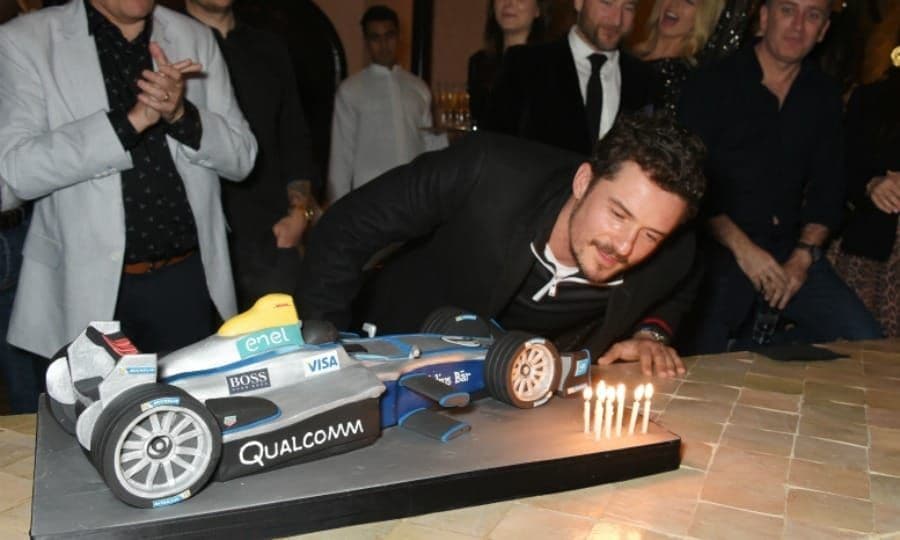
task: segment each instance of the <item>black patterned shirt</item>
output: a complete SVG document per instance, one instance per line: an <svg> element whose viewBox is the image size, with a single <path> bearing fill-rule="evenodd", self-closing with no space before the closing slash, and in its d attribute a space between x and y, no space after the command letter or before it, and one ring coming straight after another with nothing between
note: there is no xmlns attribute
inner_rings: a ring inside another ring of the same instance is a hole
<svg viewBox="0 0 900 540"><path fill-rule="evenodd" d="M152 30L152 16L148 17L143 31L131 42L87 0L86 5L89 31L95 39L109 105L109 119L123 147L131 153L133 167L121 173L126 235L125 263L161 260L186 253L196 248L198 244L195 220L187 198L183 181L176 168L166 139L167 135L194 149L199 149L202 129L199 113L195 107L185 99L185 115L171 125L162 120L138 135L127 118L127 114L137 101L140 91L136 83L144 69L154 70L148 47Z"/></svg>

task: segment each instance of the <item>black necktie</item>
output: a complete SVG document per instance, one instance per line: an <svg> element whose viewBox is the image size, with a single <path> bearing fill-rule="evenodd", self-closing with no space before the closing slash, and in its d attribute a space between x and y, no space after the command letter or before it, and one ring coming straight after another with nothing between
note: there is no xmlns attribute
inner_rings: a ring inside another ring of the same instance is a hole
<svg viewBox="0 0 900 540"><path fill-rule="evenodd" d="M594 53L588 57L591 63L591 74L587 85L586 98L586 105L587 119L589 130L591 137L591 148L595 144L598 138L603 106L603 91L602 82L600 76L600 71L607 58L604 54Z"/></svg>

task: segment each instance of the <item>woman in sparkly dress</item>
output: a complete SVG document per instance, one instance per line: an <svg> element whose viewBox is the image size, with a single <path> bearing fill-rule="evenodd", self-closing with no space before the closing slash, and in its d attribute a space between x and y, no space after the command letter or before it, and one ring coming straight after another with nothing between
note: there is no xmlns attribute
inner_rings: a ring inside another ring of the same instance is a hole
<svg viewBox="0 0 900 540"><path fill-rule="evenodd" d="M737 50L744 40L755 0L728 0L726 5L726 0L657 0L647 21L647 38L634 47L635 54L647 62L657 73L661 82L661 92L655 105L656 109L674 120L682 86L688 76L698 65L713 62Z"/></svg>
<svg viewBox="0 0 900 540"><path fill-rule="evenodd" d="M477 126L483 119L489 93L495 81L501 62L503 54L509 47L539 42L543 40L548 24L547 8L549 0L490 0L488 7L488 15L485 31L485 47L469 57L467 87L470 98L470 107L473 123Z"/></svg>

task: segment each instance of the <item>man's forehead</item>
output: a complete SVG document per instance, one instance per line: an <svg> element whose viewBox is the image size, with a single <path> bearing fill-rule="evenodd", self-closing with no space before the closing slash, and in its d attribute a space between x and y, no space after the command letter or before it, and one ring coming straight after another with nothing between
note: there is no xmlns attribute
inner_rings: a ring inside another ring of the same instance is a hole
<svg viewBox="0 0 900 540"><path fill-rule="evenodd" d="M392 33L396 33L398 29L396 24L392 21L384 20L377 20L373 21L369 21L366 25L366 29L365 31L366 35L379 36L387 35Z"/></svg>
<svg viewBox="0 0 900 540"><path fill-rule="evenodd" d="M787 5L791 5L802 8L817 8L823 11L829 11L832 6L833 0L773 0L773 6Z"/></svg>

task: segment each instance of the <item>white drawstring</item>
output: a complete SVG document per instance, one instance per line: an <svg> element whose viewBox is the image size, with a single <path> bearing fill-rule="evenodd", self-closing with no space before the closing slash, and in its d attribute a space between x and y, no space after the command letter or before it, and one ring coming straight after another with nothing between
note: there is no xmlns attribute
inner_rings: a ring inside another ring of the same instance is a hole
<svg viewBox="0 0 900 540"><path fill-rule="evenodd" d="M532 242L529 247L536 259L552 274L550 280L531 297L534 302L539 302L548 295L552 298L556 297L558 284L565 282L585 284L595 286L616 286L623 283L623 278L610 282L599 284L594 283L587 279L572 275L566 276L561 275L560 269L556 266L544 261L537 252L533 242Z"/></svg>

